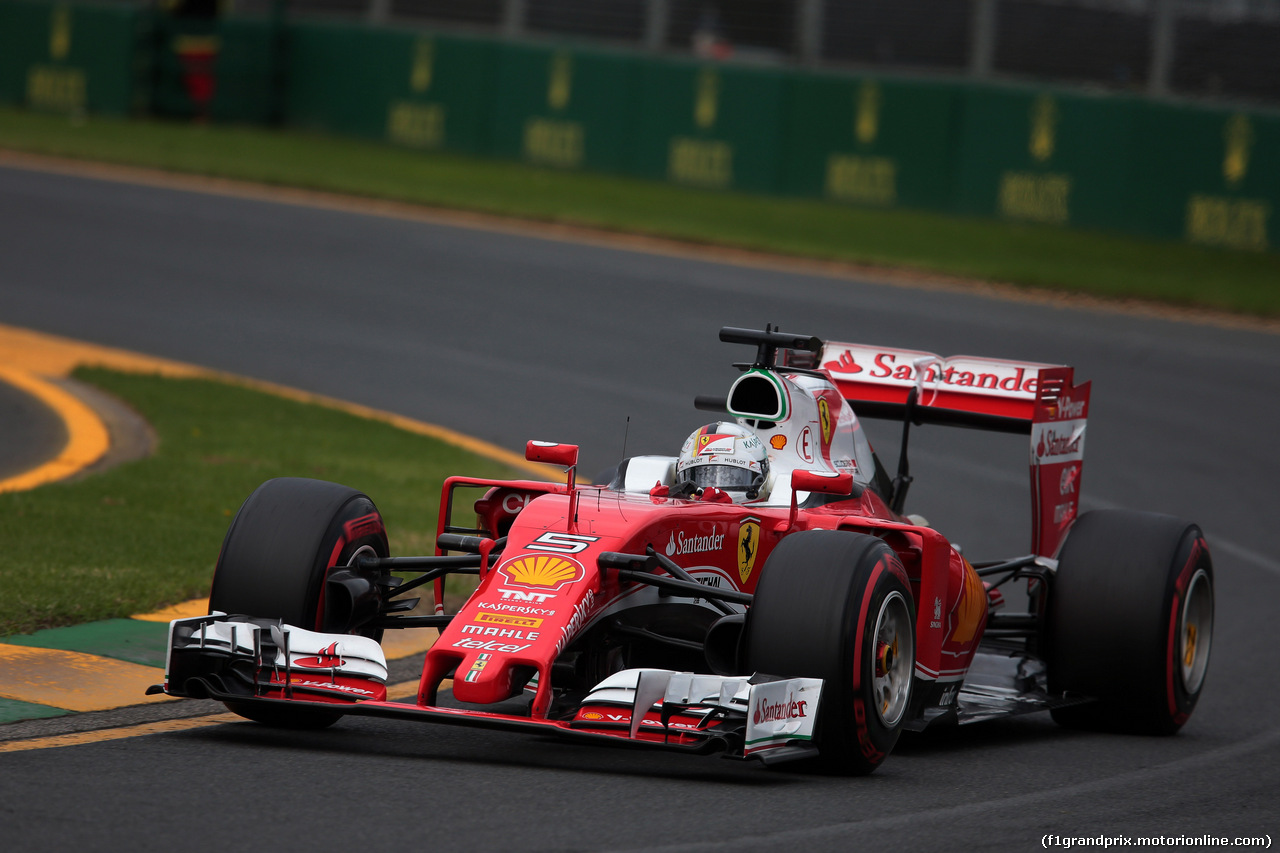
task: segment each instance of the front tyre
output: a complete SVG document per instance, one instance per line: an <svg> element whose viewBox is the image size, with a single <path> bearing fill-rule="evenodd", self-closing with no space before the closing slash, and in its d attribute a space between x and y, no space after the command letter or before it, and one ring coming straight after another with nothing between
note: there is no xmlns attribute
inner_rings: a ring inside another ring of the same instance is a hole
<svg viewBox="0 0 1280 853"><path fill-rule="evenodd" d="M1170 516L1123 510L1103 510L1083 514L1072 528L1062 548L1048 604L1045 640L1050 692L1076 693L1096 697L1097 702L1054 710L1054 719L1064 726L1166 735L1175 733L1189 718L1203 689L1213 634L1213 566L1205 540L1198 526Z"/></svg>
<svg viewBox="0 0 1280 853"><path fill-rule="evenodd" d="M873 772L893 748L907 716L914 665L914 603L906 575L896 554L880 538L845 531L806 531L785 537L765 563L746 622L743 650L749 669L778 676L823 678L824 684L815 733L822 766L839 772L858 775Z"/></svg>
<svg viewBox="0 0 1280 853"><path fill-rule="evenodd" d="M210 609L230 614L273 619L308 630L330 633L356 633L377 639L380 632L371 625L370 614L376 615L377 573L354 582L349 571L343 584L329 583L331 566L350 566L358 556L389 556L385 525L371 499L356 490L330 482L297 478L280 478L267 481L257 488L241 507L227 532L215 571L210 597ZM334 723L341 714L284 707L256 708L228 701L228 708L239 715L272 725L317 729ZM363 595L351 591L364 589Z"/></svg>

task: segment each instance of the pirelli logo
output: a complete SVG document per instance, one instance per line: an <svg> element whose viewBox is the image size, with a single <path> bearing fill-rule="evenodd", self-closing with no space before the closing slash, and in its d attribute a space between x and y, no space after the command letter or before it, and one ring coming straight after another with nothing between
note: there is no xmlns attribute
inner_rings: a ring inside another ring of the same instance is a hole
<svg viewBox="0 0 1280 853"><path fill-rule="evenodd" d="M481 612L476 616L474 621L478 623L497 624L516 627L531 628L537 628L542 625L543 619L500 613Z"/></svg>

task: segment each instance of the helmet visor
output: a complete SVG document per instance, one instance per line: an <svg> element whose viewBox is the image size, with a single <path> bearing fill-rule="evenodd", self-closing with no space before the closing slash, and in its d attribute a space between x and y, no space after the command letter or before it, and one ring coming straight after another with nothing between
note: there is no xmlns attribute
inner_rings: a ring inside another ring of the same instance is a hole
<svg viewBox="0 0 1280 853"><path fill-rule="evenodd" d="M752 485L757 475L749 469L741 467L724 465L701 465L689 469L687 478L700 488L714 487L724 490L734 489L745 490Z"/></svg>

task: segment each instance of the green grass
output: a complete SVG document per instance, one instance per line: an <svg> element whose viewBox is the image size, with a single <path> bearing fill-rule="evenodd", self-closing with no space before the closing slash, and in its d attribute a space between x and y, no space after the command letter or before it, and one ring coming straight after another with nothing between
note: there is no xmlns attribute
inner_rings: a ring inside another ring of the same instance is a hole
<svg viewBox="0 0 1280 853"><path fill-rule="evenodd" d="M426 437L323 407L303 404L216 381L171 379L93 370L77 372L77 377L122 398L153 424L159 439L154 455L77 481L54 484L26 492L0 494L0 542L5 546L0 572L0 636L77 623L126 616L206 595L223 536L240 503L265 479L281 476L303 476L340 482L366 492L377 503L386 520L393 554L432 553L440 486L446 475L524 476L496 463Z"/></svg>
<svg viewBox="0 0 1280 853"><path fill-rule="evenodd" d="M874 211L823 202L693 190L627 178L546 170L500 161L412 151L366 141L261 129L92 118L77 120L0 108L0 147L501 214L830 260L904 267L1041 288L1074 291L1111 298L1134 298L1268 316L1280 316L1280 255L1229 251L1091 232L897 210Z"/></svg>

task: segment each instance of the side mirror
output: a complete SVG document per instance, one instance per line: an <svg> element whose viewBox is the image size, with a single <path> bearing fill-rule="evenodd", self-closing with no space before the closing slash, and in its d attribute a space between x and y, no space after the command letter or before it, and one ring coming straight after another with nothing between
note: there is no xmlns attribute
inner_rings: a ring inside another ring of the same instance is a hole
<svg viewBox="0 0 1280 853"><path fill-rule="evenodd" d="M794 470L791 476L792 493L803 491L834 495L847 496L853 492L853 475L848 472L833 472L809 470Z"/></svg>
<svg viewBox="0 0 1280 853"><path fill-rule="evenodd" d="M576 445L531 440L526 443L526 457L528 461L540 462L567 467L576 466L580 447Z"/></svg>

